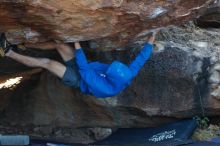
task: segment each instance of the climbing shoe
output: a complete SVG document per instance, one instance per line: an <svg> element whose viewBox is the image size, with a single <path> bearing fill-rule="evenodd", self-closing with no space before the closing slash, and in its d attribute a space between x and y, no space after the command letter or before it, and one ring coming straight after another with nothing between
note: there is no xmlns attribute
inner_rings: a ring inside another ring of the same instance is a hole
<svg viewBox="0 0 220 146"><path fill-rule="evenodd" d="M6 53L10 50L10 44L6 39L5 34L1 34L0 37L0 57L4 57Z"/></svg>
<svg viewBox="0 0 220 146"><path fill-rule="evenodd" d="M21 44L17 45L17 48L24 51L25 50L27 49L25 45L24 44Z"/></svg>

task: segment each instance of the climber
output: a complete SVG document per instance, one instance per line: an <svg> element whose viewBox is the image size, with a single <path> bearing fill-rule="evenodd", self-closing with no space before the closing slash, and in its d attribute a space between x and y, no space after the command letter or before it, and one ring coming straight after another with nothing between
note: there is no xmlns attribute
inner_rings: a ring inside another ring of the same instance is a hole
<svg viewBox="0 0 220 146"><path fill-rule="evenodd" d="M80 88L82 92L88 94L93 95L100 98L111 97L116 95L128 86L129 86L132 80L138 73L150 56L152 52L153 47L153 43L155 39L156 32L153 32L150 38L134 61L128 65L128 66L118 61L114 61L113 63L109 64L105 64L97 62L93 62L89 63L88 62L82 48L78 42L75 43L75 51L67 44L62 44L53 42L49 42L31 45L26 45L26 47L36 48L43 49L56 49L64 60L65 65L53 60L46 58L36 58L22 55L17 53L18 47L13 46L5 39L4 35L1 36L0 41L0 53L2 57L6 56L15 60L21 63L30 67L40 67L45 69L51 72L61 79L63 83L71 87L76 88Z"/></svg>

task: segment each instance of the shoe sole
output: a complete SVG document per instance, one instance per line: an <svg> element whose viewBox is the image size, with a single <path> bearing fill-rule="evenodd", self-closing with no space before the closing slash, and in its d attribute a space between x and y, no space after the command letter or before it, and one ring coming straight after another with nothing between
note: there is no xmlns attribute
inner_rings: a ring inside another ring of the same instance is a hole
<svg viewBox="0 0 220 146"><path fill-rule="evenodd" d="M0 48L0 56L3 57L5 56L5 52L4 52L3 48Z"/></svg>

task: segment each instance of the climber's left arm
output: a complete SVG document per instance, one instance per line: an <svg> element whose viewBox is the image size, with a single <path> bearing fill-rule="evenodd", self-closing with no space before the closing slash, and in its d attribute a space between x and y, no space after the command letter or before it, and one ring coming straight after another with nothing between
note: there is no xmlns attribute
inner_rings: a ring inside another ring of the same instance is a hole
<svg viewBox="0 0 220 146"><path fill-rule="evenodd" d="M148 43L146 43L141 51L135 59L129 66L129 67L131 70L133 74L133 76L136 76L141 68L143 67L145 63L149 58L151 55L153 48L153 44L155 40L155 37L157 32L153 32L153 33L149 40L148 39Z"/></svg>

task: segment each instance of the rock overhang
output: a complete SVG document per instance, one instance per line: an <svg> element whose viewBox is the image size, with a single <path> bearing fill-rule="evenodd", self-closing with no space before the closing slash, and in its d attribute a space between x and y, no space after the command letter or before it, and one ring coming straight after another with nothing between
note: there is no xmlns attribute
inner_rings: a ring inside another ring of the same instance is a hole
<svg viewBox="0 0 220 146"><path fill-rule="evenodd" d="M0 12L1 10L0 19L1 20L0 27L0 31L5 32L8 38L12 43L31 42L33 43L42 42L49 40L59 40L65 42L70 42L88 40L92 40L97 43L96 47L102 50L106 50L119 48L123 48L131 44L142 43L146 40L147 31L160 27L164 27L170 25L178 25L197 17L201 15L203 12L213 0L191 0L187 1L183 0L161 0L157 1L133 0L92 0L88 1L64 0L60 1L60 0L49 1L45 0L24 0L12 1L6 0L0 2Z"/></svg>

